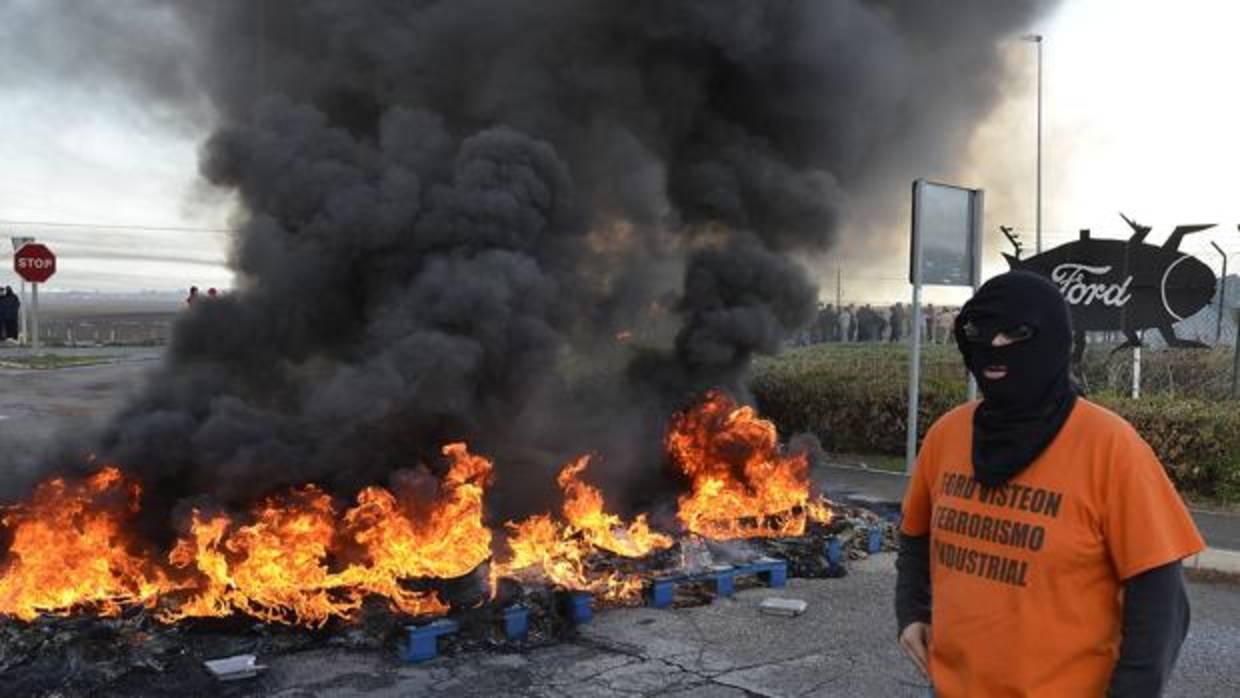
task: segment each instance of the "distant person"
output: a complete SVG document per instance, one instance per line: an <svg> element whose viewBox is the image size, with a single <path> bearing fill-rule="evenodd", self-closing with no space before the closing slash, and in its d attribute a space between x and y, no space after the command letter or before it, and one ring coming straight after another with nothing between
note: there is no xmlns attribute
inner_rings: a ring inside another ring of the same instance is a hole
<svg viewBox="0 0 1240 698"><path fill-rule="evenodd" d="M819 312L818 324L822 342L827 342L834 341L838 332L838 314L832 304L829 304Z"/></svg>
<svg viewBox="0 0 1240 698"><path fill-rule="evenodd" d="M840 310L838 317L838 323L840 342L850 342L852 337L853 313L853 306L850 304Z"/></svg>
<svg viewBox="0 0 1240 698"><path fill-rule="evenodd" d="M941 343L946 344L950 342L956 317L958 312L950 308L945 308L940 311L936 320L936 332Z"/></svg>
<svg viewBox="0 0 1240 698"><path fill-rule="evenodd" d="M216 288L212 287L208 289L207 296L209 300L214 300L218 298L218 293Z"/></svg>
<svg viewBox="0 0 1240 698"><path fill-rule="evenodd" d="M869 341L872 330L872 316L868 304L864 304L856 310L854 318L856 341L862 342Z"/></svg>
<svg viewBox="0 0 1240 698"><path fill-rule="evenodd" d="M885 321L873 307L869 304L865 304L864 308L866 312L868 329L867 334L867 341L880 341L884 329Z"/></svg>
<svg viewBox="0 0 1240 698"><path fill-rule="evenodd" d="M924 310L924 323L925 343L935 343L935 332L937 325L937 314L933 304L928 304Z"/></svg>
<svg viewBox="0 0 1240 698"><path fill-rule="evenodd" d="M901 303L897 303L891 307L889 314L890 329L889 338L889 342L897 342L901 340L905 320L903 307Z"/></svg>
<svg viewBox="0 0 1240 698"><path fill-rule="evenodd" d="M186 300L187 306L192 306L197 303L200 297L199 294L199 290L197 286L191 286L189 290L189 294Z"/></svg>
<svg viewBox="0 0 1240 698"><path fill-rule="evenodd" d="M16 340L19 336L20 298L15 294L10 286L5 286L0 296L0 341L11 339Z"/></svg>
<svg viewBox="0 0 1240 698"><path fill-rule="evenodd" d="M885 339L889 324L887 314L874 309L871 310L874 320L874 340L880 342Z"/></svg>

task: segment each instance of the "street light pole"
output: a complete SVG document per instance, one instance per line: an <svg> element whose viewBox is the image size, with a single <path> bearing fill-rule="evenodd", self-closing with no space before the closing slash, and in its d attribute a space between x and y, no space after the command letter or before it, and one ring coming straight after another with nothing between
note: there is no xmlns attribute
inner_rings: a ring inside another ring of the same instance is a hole
<svg viewBox="0 0 1240 698"><path fill-rule="evenodd" d="M1035 247L1036 253L1042 253L1042 112L1042 92L1043 34L1026 34L1022 38L1037 44L1037 149L1036 180L1036 236Z"/></svg>
<svg viewBox="0 0 1240 698"><path fill-rule="evenodd" d="M1221 339L1221 334L1226 297L1226 291L1228 271L1228 256L1224 251L1217 243L1212 241L1211 244L1222 257L1222 268L1220 284L1220 289L1216 322L1216 346Z"/></svg>

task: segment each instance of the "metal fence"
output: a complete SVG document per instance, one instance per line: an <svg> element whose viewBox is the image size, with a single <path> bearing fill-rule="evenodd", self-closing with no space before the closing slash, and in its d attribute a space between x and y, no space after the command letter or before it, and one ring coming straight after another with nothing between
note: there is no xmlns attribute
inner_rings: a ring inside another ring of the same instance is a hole
<svg viewBox="0 0 1240 698"><path fill-rule="evenodd" d="M1200 348L1169 348L1159 332L1150 330L1141 334L1144 346L1140 352L1119 348L1125 338L1119 333L1088 332L1083 359L1074 372L1087 393L1150 396L1160 395L1205 400L1236 399L1238 395L1237 313L1240 308L1240 287L1233 304L1224 306L1221 318L1217 303L1174 325L1175 337L1206 345ZM806 328L791 344L795 346L832 345L831 363L843 363L839 370L859 381L908 380L908 319L892 335L891 306L864 306L886 320L885 324L869 319L870 328L858 328L852 316L846 323L824 311L817 322ZM922 380L964 384L965 373L950 330L956 307L937 308L921 334L926 345L922 360ZM1234 300L1229 288L1228 301Z"/></svg>

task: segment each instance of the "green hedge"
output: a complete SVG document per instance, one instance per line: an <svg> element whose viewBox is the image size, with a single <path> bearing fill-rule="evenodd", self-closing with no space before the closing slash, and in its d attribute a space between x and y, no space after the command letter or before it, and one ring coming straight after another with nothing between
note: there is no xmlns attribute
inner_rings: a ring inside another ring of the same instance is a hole
<svg viewBox="0 0 1240 698"><path fill-rule="evenodd" d="M758 362L750 384L763 414L776 422L782 434L815 433L828 452L903 455L905 446L907 413L907 349L875 345L817 345ZM1089 397L1128 419L1151 445L1181 490L1196 497L1240 503L1240 404L1233 401L1207 401L1160 395L1136 401L1104 393ZM924 364L919 418L922 434L930 423L965 399L964 375L957 354L945 347L931 347Z"/></svg>

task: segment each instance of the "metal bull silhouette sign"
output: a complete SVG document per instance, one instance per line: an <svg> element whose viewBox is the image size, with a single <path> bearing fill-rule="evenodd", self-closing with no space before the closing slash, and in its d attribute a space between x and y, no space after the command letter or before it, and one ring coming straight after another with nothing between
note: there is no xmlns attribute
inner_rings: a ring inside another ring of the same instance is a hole
<svg viewBox="0 0 1240 698"><path fill-rule="evenodd" d="M1216 280L1213 272L1205 263L1177 249L1185 236L1211 228L1215 225L1178 225L1162 247L1143 242L1151 228L1123 218L1135 231L1128 240L1092 239L1088 230L1082 230L1080 238L1027 259L1020 259L1021 246L1007 228L1003 231L1016 248L1016 255L1004 255L1011 268L1030 270L1050 278L1061 290L1072 311L1078 356L1084 347L1084 332L1089 331L1120 331L1128 340L1119 349L1140 346L1139 330L1157 329L1170 347L1203 347L1201 342L1176 337L1173 325L1203 309L1214 297Z"/></svg>

